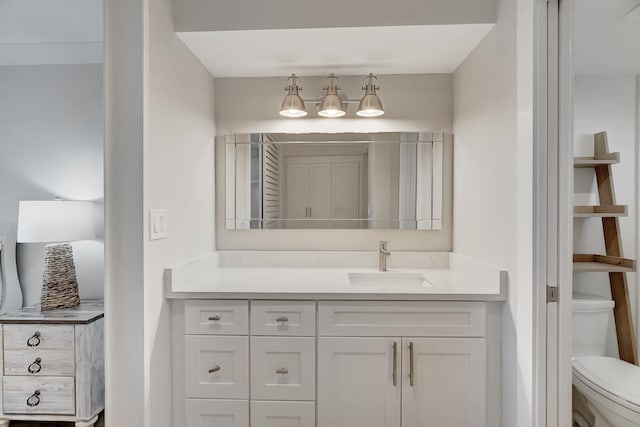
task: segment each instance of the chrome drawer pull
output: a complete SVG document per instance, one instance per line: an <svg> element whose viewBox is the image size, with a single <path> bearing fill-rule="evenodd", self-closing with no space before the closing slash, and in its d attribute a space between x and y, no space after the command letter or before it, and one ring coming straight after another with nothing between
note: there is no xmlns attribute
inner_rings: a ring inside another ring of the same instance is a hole
<svg viewBox="0 0 640 427"><path fill-rule="evenodd" d="M283 323L288 322L288 317L287 317L281 316L283 317L278 317L276 320L276 322Z"/></svg>
<svg viewBox="0 0 640 427"><path fill-rule="evenodd" d="M39 345L41 341L40 339L41 333L38 331L37 331L33 334L34 335L27 340L27 345L30 347L35 347Z"/></svg>
<svg viewBox="0 0 640 427"><path fill-rule="evenodd" d="M40 401L40 390L35 390L34 392L26 401L27 406L32 407L39 405Z"/></svg>
<svg viewBox="0 0 640 427"><path fill-rule="evenodd" d="M208 371L209 374L217 372L221 370L221 367L217 365L215 366Z"/></svg>
<svg viewBox="0 0 640 427"><path fill-rule="evenodd" d="M42 362L41 358L37 357L34 362L29 365L28 368L28 372L32 374L35 374L40 372L42 368L41 362Z"/></svg>
<svg viewBox="0 0 640 427"><path fill-rule="evenodd" d="M216 316L210 316L208 319L208 320L213 321L220 321L221 319L222 318L218 315L214 315Z"/></svg>
<svg viewBox="0 0 640 427"><path fill-rule="evenodd" d="M281 369L277 369L276 372L278 374L288 374L289 372L287 368L279 368Z"/></svg>

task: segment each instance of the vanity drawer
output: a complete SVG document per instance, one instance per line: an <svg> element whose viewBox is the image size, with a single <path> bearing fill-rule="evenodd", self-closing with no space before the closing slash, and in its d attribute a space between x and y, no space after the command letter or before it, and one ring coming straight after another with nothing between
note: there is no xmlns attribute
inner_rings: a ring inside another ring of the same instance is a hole
<svg viewBox="0 0 640 427"><path fill-rule="evenodd" d="M324 336L407 336L456 337L481 337L485 335L485 324L486 314L484 302L457 302L431 301L429 302L320 302L318 307L319 335Z"/></svg>
<svg viewBox="0 0 640 427"><path fill-rule="evenodd" d="M311 402L289 402L267 401L251 401L251 427L315 427L315 403Z"/></svg>
<svg viewBox="0 0 640 427"><path fill-rule="evenodd" d="M185 410L186 408L186 427L249 427L249 402L246 400L224 400L202 399L186 399Z"/></svg>
<svg viewBox="0 0 640 427"><path fill-rule="evenodd" d="M185 372L186 388L186 396L192 398L216 398L247 399L249 395L249 337L185 336L186 349L185 356L186 368Z"/></svg>
<svg viewBox="0 0 640 427"><path fill-rule="evenodd" d="M248 301L232 300L187 300L185 303L185 334L240 335L244 335L248 334Z"/></svg>
<svg viewBox="0 0 640 427"><path fill-rule="evenodd" d="M296 336L315 336L316 330L316 304L312 301L251 301L251 335L273 335Z"/></svg>
<svg viewBox="0 0 640 427"><path fill-rule="evenodd" d="M251 399L277 400L315 400L315 337L251 337Z"/></svg>
<svg viewBox="0 0 640 427"><path fill-rule="evenodd" d="M73 349L70 348L65 350L4 350L4 375L33 376L75 376L75 359Z"/></svg>
<svg viewBox="0 0 640 427"><path fill-rule="evenodd" d="M74 347L74 325L54 325L32 324L6 324L3 326L4 346L4 350L32 350L36 349L41 350L68 350L73 351Z"/></svg>
<svg viewBox="0 0 640 427"><path fill-rule="evenodd" d="M71 415L75 414L74 387L74 377L25 377L13 376L3 378L3 395L2 404L4 414L48 414ZM28 399L33 406L27 404Z"/></svg>

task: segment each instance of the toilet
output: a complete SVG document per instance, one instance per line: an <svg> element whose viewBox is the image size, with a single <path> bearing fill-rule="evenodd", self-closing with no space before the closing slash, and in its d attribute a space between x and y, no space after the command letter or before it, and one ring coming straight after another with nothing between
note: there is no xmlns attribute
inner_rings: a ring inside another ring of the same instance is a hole
<svg viewBox="0 0 640 427"><path fill-rule="evenodd" d="M576 294L573 301L573 345L572 380L581 400L588 409L588 413L574 403L574 426L583 427L640 427L640 368L616 358L606 357L606 335L613 318L614 302L596 296Z"/></svg>

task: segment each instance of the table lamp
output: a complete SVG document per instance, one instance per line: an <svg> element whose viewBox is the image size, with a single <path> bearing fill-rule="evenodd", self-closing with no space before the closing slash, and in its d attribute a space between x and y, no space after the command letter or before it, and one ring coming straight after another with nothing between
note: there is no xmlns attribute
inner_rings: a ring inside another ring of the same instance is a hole
<svg viewBox="0 0 640 427"><path fill-rule="evenodd" d="M41 311L59 308L69 308L79 304L79 293L73 256L72 247L68 242L95 238L93 219L93 207L91 202L81 201L65 201L57 199L50 201L19 201L17 242L22 243L49 242L46 246L44 263L43 284L41 298Z"/></svg>

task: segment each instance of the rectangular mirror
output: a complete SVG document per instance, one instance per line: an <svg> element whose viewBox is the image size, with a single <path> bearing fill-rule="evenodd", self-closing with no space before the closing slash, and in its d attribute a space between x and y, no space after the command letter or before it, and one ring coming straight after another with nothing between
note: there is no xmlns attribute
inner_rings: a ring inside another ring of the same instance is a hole
<svg viewBox="0 0 640 427"><path fill-rule="evenodd" d="M423 132L337 133L286 134L282 133L259 133L227 135L225 139L226 153L226 229L387 229L440 230L442 226L443 145L445 136L442 131Z"/></svg>

